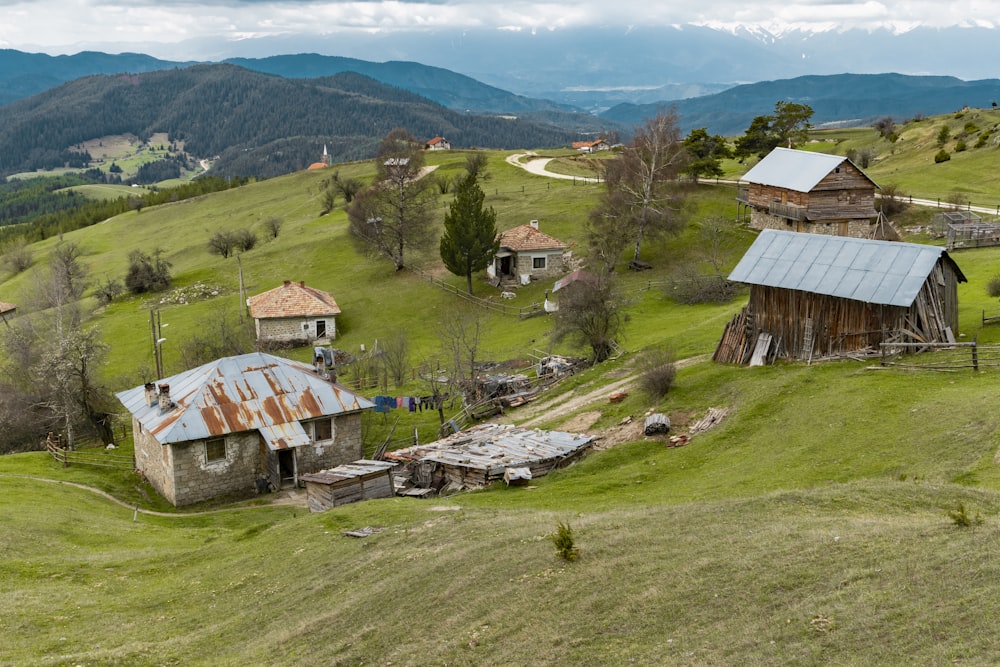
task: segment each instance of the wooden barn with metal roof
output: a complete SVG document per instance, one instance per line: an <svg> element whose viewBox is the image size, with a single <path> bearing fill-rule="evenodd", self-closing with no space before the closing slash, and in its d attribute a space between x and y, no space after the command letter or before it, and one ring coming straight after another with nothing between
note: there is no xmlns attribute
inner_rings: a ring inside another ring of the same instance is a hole
<svg viewBox="0 0 1000 667"><path fill-rule="evenodd" d="M847 157L787 148L776 148L742 176L737 198L742 219L749 213L749 225L756 229L772 229L877 239L876 234L886 228L878 225L878 214L875 208L875 190L879 187Z"/></svg>
<svg viewBox="0 0 1000 667"><path fill-rule="evenodd" d="M729 280L750 285L749 303L727 326L714 355L716 361L747 364L756 353L762 358L809 359L842 356L863 350L877 350L882 342L953 342L958 332L957 284L967 279L944 248L926 245L780 231L763 230L729 276Z"/></svg>
<svg viewBox="0 0 1000 667"><path fill-rule="evenodd" d="M373 402L319 376L311 365L257 352L217 360L159 381L115 394L132 415L136 467L161 494L174 505L184 505L224 495L246 493L262 482L280 489L286 483L297 485L302 474L327 469L359 459L362 454L361 413L374 407Z"/></svg>

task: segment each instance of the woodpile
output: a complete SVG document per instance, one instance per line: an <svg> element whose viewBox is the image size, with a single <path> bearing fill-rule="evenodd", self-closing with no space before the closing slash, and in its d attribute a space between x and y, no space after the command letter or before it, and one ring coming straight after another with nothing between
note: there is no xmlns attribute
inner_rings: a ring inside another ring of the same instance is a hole
<svg viewBox="0 0 1000 667"><path fill-rule="evenodd" d="M644 434L648 436L669 433L671 424L668 416L661 413L653 413L646 417L644 423Z"/></svg>
<svg viewBox="0 0 1000 667"><path fill-rule="evenodd" d="M728 408L721 408L711 407L703 417L692 424L688 431L690 436L707 431L722 421L727 416L729 412Z"/></svg>

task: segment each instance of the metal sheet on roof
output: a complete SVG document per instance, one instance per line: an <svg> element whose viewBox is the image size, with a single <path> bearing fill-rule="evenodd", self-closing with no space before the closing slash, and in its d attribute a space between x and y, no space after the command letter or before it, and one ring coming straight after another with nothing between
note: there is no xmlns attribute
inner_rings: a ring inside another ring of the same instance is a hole
<svg viewBox="0 0 1000 667"><path fill-rule="evenodd" d="M115 394L133 416L162 444L187 441L290 424L299 421L360 411L375 407L371 401L319 376L312 366L273 355L257 352L217 360L157 382L169 386L172 406L166 410L147 405L144 387L140 386Z"/></svg>
<svg viewBox="0 0 1000 667"><path fill-rule="evenodd" d="M739 179L747 182L784 188L800 192L809 192L825 177L848 159L842 156L784 148L776 148Z"/></svg>
<svg viewBox="0 0 1000 667"><path fill-rule="evenodd" d="M763 230L731 273L729 279L737 282L804 291L878 304L909 307L916 298L922 286L944 252L943 247L771 230ZM959 270L959 280L965 280Z"/></svg>
<svg viewBox="0 0 1000 667"><path fill-rule="evenodd" d="M263 438L268 448L273 451L283 450L308 445L312 440L298 421L283 424L267 425L259 426L257 430Z"/></svg>

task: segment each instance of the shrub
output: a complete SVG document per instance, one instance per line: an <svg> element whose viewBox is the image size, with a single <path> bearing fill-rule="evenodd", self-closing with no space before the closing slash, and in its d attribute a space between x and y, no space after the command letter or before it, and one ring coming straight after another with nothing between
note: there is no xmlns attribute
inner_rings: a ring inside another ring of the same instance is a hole
<svg viewBox="0 0 1000 667"><path fill-rule="evenodd" d="M234 246L234 239L231 232L223 231L218 231L208 240L208 248L210 253L220 255L223 259L227 258L232 254Z"/></svg>
<svg viewBox="0 0 1000 667"><path fill-rule="evenodd" d="M95 295L100 305L108 305L125 291L122 284L118 279L108 278L104 281L98 283L95 289Z"/></svg>
<svg viewBox="0 0 1000 667"><path fill-rule="evenodd" d="M20 273L29 268L33 262L33 254L29 245L26 240L21 239L12 243L8 248L3 257L3 262L5 267L14 274Z"/></svg>
<svg viewBox="0 0 1000 667"><path fill-rule="evenodd" d="M1000 297L1000 275L996 275L991 278L987 284L987 292L990 297L996 298Z"/></svg>
<svg viewBox="0 0 1000 667"><path fill-rule="evenodd" d="M888 183L882 186L879 200L882 212L888 216L894 216L907 208L906 195L900 191L898 184L892 183Z"/></svg>
<svg viewBox="0 0 1000 667"><path fill-rule="evenodd" d="M172 264L162 258L162 249L157 248L152 257L139 250L134 250L129 255L129 266L125 278L125 288L132 294L160 291L170 286L171 278L169 270Z"/></svg>
<svg viewBox="0 0 1000 667"><path fill-rule="evenodd" d="M647 351L640 359L640 368L639 385L642 391L648 395L652 400L657 401L666 396L674 383L677 370L673 354L666 347Z"/></svg>
<svg viewBox="0 0 1000 667"><path fill-rule="evenodd" d="M259 240L256 233L249 229L244 228L233 232L234 245L235 249L245 252L253 249Z"/></svg>
<svg viewBox="0 0 1000 667"><path fill-rule="evenodd" d="M565 560L572 562L576 560L579 555L579 551L575 544L572 529L570 525L560 521L557 525L557 532L550 537L557 550L557 555Z"/></svg>
<svg viewBox="0 0 1000 667"><path fill-rule="evenodd" d="M725 303L731 300L738 294L740 287L737 283L731 282L724 276L720 274L700 274L694 267L687 266L674 273L665 289L668 297L681 304L688 305L707 303Z"/></svg>
<svg viewBox="0 0 1000 667"><path fill-rule="evenodd" d="M950 160L951 158L950 153L943 149L941 149L934 157L935 163L942 163Z"/></svg>
<svg viewBox="0 0 1000 667"><path fill-rule="evenodd" d="M967 148L966 143L963 141L965 140L961 140L956 143L955 148L955 152L964 152Z"/></svg>
<svg viewBox="0 0 1000 667"><path fill-rule="evenodd" d="M948 514L955 526L965 528L978 526L983 523L983 518L978 512L974 517L970 515L962 502L959 502L956 509L948 512Z"/></svg>
<svg viewBox="0 0 1000 667"><path fill-rule="evenodd" d="M276 239L279 235L281 229L284 223L282 219L272 215L263 222L263 226L268 236L272 239Z"/></svg>

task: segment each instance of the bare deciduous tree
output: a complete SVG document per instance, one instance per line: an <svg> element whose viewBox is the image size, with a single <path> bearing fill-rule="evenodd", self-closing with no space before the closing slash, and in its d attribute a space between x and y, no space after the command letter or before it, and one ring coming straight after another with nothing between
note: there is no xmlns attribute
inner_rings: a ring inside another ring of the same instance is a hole
<svg viewBox="0 0 1000 667"><path fill-rule="evenodd" d="M617 258L614 248L622 243L620 236L625 236L634 246L632 261L638 263L644 239L665 233L674 233L683 228L682 210L684 192L677 179L686 165L688 153L682 142L676 111L669 111L649 120L636 134L617 159L608 162L605 171L605 192L596 212L590 219L591 234L590 247L608 245L610 250L602 252L602 260L606 266L613 265Z"/></svg>
<svg viewBox="0 0 1000 667"><path fill-rule="evenodd" d="M434 244L433 216L438 196L430 179L422 178L423 153L420 145L404 130L397 129L389 133L380 146L376 160L377 180L372 186L355 197L348 211L351 232L370 252L391 259L397 272L405 267L405 256L408 251L426 249Z"/></svg>
<svg viewBox="0 0 1000 667"><path fill-rule="evenodd" d="M554 340L569 338L590 347L595 362L602 362L612 355L626 320L623 313L624 299L615 288L610 274L599 274L596 280L577 280L559 292L559 306L555 319Z"/></svg>

